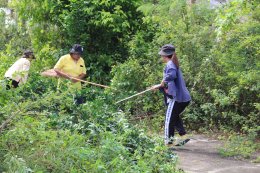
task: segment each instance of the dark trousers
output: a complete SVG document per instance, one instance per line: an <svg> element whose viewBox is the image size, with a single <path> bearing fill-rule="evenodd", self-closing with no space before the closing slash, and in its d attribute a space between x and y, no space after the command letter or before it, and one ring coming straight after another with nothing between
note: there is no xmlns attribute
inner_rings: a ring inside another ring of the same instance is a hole
<svg viewBox="0 0 260 173"><path fill-rule="evenodd" d="M84 96L77 96L74 100L75 104L78 105L86 103L86 97Z"/></svg>
<svg viewBox="0 0 260 173"><path fill-rule="evenodd" d="M171 99L168 105L167 114L166 112L165 127L165 137L166 141L167 141L174 136L175 128L181 136L186 134L185 128L184 128L182 119L181 119L180 115L185 109L189 104L191 102L177 102L172 99Z"/></svg>
<svg viewBox="0 0 260 173"><path fill-rule="evenodd" d="M19 86L19 82L16 81L8 78L6 78L7 84L6 85L6 89L9 90L12 88L17 88Z"/></svg>

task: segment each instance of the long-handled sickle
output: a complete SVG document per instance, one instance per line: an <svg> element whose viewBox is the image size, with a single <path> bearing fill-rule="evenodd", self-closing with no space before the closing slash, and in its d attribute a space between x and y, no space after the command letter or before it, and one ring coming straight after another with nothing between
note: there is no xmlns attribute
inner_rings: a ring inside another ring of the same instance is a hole
<svg viewBox="0 0 260 173"><path fill-rule="evenodd" d="M70 79L71 79L81 82L89 84L100 87L107 88L111 88L111 87L104 85L91 82L83 80L73 77L72 77L67 74L60 71L58 72L60 73L65 76L66 76ZM60 77L59 73L58 75L57 72L53 69L49 70L48 70L41 73L42 76L53 77Z"/></svg>

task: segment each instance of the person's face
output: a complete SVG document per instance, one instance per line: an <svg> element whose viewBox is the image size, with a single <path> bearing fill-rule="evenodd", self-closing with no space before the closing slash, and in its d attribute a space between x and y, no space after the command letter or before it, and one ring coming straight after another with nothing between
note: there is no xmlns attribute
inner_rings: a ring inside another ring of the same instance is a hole
<svg viewBox="0 0 260 173"><path fill-rule="evenodd" d="M163 63L167 63L168 59L169 58L165 56L161 56L161 59Z"/></svg>
<svg viewBox="0 0 260 173"><path fill-rule="evenodd" d="M80 58L80 54L78 53L72 53L71 56L73 60L78 61Z"/></svg>
<svg viewBox="0 0 260 173"><path fill-rule="evenodd" d="M29 60L31 61L35 59L35 58L33 54L29 54L28 57Z"/></svg>

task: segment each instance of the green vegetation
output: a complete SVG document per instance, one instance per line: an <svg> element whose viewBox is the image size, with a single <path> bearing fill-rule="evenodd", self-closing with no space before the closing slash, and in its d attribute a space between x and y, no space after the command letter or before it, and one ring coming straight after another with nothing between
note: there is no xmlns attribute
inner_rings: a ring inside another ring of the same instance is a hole
<svg viewBox="0 0 260 173"><path fill-rule="evenodd" d="M233 134L235 135L230 135L224 147L219 149L220 154L225 157L229 157L244 158L250 158L255 151L260 148L259 143L254 142L255 138L254 136L247 136L237 135Z"/></svg>
<svg viewBox="0 0 260 173"><path fill-rule="evenodd" d="M149 133L160 133L163 121L164 109L161 94L152 92L119 105L114 105L114 102L160 82L162 74L163 65L159 63L158 50L165 43L175 44L183 73L192 96L193 101L185 113L184 118L187 129L206 132L211 131L225 132L231 135L226 146L220 151L223 156L239 155L243 157L248 157L259 148L260 120L259 116L260 106L259 100L260 72L259 50L260 46L260 8L258 0L235 0L217 8L210 8L207 0L191 4L181 0L131 0L93 0L89 1L77 0L12 0L9 4L4 0L0 0L1 7L13 8L12 22L6 24L6 13L0 12L0 79L2 80L5 72L26 47L33 49L38 59L32 63L28 83L16 90L6 91L4 81L0 82L0 125L12 118L5 128L0 129L0 172L112 172L179 172L176 168L176 157L163 146L162 140ZM56 91L57 79L42 78L39 73L54 66L60 56L65 55L73 43L81 43L84 48L84 58L88 72L88 80L109 85L118 90L102 90L88 86L80 93L68 92L60 93ZM78 95L85 95L88 101L80 106L75 104L73 98ZM143 130L135 123L141 118Z"/></svg>
<svg viewBox="0 0 260 173"><path fill-rule="evenodd" d="M175 170L176 158L174 154L167 150L158 139L147 136L143 131L128 123L125 114L117 109L113 104L110 96L102 94L102 91L98 91L91 88L84 91L88 101L84 105L76 106L71 92L63 93L49 92L42 95L33 94L29 96L23 101L24 97L17 92L15 98L20 98L20 100L13 101L13 105L5 106L0 113L9 116L15 115L10 125L11 128L1 135L0 170L11 172L87 172L171 172Z"/></svg>

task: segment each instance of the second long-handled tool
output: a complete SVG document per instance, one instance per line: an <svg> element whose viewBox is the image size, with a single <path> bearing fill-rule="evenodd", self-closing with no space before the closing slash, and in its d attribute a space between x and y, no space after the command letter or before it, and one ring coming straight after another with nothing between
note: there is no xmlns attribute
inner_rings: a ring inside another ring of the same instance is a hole
<svg viewBox="0 0 260 173"><path fill-rule="evenodd" d="M121 100L115 103L117 104L130 99L143 94L150 91L154 90L154 88L150 88L146 90L138 93L136 94ZM159 87L161 85L159 84L157 85L155 85L155 87Z"/></svg>

